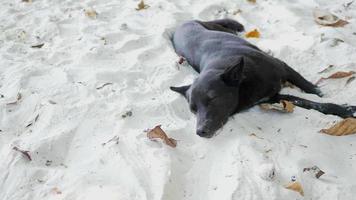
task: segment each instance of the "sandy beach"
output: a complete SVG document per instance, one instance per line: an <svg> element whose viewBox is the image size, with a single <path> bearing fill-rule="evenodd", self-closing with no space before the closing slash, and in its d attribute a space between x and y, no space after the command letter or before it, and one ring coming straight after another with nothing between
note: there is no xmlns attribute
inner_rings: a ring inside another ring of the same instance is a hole
<svg viewBox="0 0 356 200"><path fill-rule="evenodd" d="M321 129L329 127L342 118L322 114L316 111L297 108L291 113L264 111L257 106L236 115L211 139L201 138L195 134L196 117L190 111L185 99L170 90L168 86L178 86L191 83L198 74L186 63L178 64L179 57L175 53L170 40L175 27L187 20L195 19L208 20L229 18L242 22L247 32L256 29L261 33L261 38L246 38L250 42L287 63L313 83L338 71L356 71L356 2L349 0L303 0L293 1L271 0L258 0L254 3L244 0L237 1L227 0L146 0L147 8L136 10L140 2L136 0L125 0L55 1L51 0L13 1L3 0L1 4L0 21L0 200L9 200L186 200L286 200L290 199L353 200L356 195L356 135L336 137L320 133ZM356 105L356 82L346 78L324 81L319 84L325 96L321 98L303 92L296 88L284 88L282 92L321 102L346 103ZM321 26L314 21L313 12L317 8L327 10L350 23L342 27ZM159 124L169 136L177 140L177 147L173 148L161 142L148 139L145 130L152 128ZM319 178L302 170L316 165L326 173ZM292 180L301 183L304 195L285 188ZM329 71L323 70L332 64Z"/></svg>

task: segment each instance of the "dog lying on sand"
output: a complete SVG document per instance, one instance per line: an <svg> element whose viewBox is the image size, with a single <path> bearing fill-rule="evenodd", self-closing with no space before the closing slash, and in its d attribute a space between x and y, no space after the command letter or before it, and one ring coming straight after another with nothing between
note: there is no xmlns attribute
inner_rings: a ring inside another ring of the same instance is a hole
<svg viewBox="0 0 356 200"><path fill-rule="evenodd" d="M209 138L213 136L217 130L227 122L229 117L241 111L262 103L273 103L285 100L292 102L294 105L308 109L313 109L323 113L337 115L343 118L350 117L355 117L356 106L345 106L328 103L320 103L311 101L294 96L279 94L283 83L289 82L298 87L302 90L307 93L315 94L322 98L322 93L317 86L308 81L284 62L267 54L254 45L239 37L234 33L244 31L243 25L231 19L222 19L220 20L210 21L204 22L195 20L186 22L178 27L175 31L172 40L176 53L186 59L189 64L199 73L198 77L192 84L179 87L171 87L172 90L181 94L187 99L191 111L197 115L197 127L196 132L198 136Z"/></svg>

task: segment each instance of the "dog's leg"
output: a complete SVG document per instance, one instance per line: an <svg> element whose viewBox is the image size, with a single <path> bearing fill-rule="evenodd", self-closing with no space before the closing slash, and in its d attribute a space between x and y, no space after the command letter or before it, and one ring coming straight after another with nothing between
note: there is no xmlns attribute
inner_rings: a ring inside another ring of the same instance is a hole
<svg viewBox="0 0 356 200"><path fill-rule="evenodd" d="M291 102L295 105L306 109L313 109L325 114L329 114L336 115L343 118L354 117L356 117L356 106L346 106L329 103L321 103L315 102L298 97L290 95L286 95L278 94L277 95L269 100L269 103L273 103L278 102L281 100L286 100Z"/></svg>
<svg viewBox="0 0 356 200"><path fill-rule="evenodd" d="M229 19L219 19L221 20L205 21L207 22L198 21L199 23L207 29L210 30L220 31L224 32L233 33L244 31L244 29L243 25L236 21Z"/></svg>
<svg viewBox="0 0 356 200"><path fill-rule="evenodd" d="M294 85L298 87L302 90L307 93L315 94L319 96L320 97L324 96L323 95L319 88L315 85L307 80L301 75L293 69L287 65L285 63L286 75L286 80Z"/></svg>

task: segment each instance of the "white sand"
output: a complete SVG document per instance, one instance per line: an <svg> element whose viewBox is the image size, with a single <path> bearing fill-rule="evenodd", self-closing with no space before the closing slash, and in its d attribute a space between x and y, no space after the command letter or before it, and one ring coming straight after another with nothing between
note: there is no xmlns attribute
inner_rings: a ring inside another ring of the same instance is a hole
<svg viewBox="0 0 356 200"><path fill-rule="evenodd" d="M195 135L195 116L191 114L184 98L170 91L169 86L190 83L197 74L187 65L177 66L177 58L168 39L173 28L185 20L194 19L208 20L226 17L234 18L244 24L248 31L258 27L263 37L249 40L285 61L313 82L336 71L356 70L356 2L345 9L343 5L351 0L284 1L258 0L256 5L246 1L218 0L207 1L197 0L147 0L148 10L136 11L138 1L110 0L74 1L33 0L33 4L16 1L1 1L0 24L0 92L4 97L0 99L0 200L78 199L153 200L185 200L306 199L339 200L356 199L356 136L333 137L319 133L320 129L330 126L338 118L299 108L293 114L284 114L262 111L257 107L236 115L224 126L219 135L211 139L203 139ZM322 89L326 95L323 99L303 93L295 89L285 89L284 92L319 101L356 104L356 80L345 86L346 79L322 82ZM323 27L316 24L312 16L312 10L317 7L329 10L351 23L342 28ZM162 128L172 137L178 140L178 146L174 149L161 143L148 140L143 130L162 123ZM284 188L293 175L303 185L305 197ZM307 173L303 173L303 167L319 166L326 173L319 180ZM13 150L14 145L29 152L33 160L29 161L20 153ZM97 19L91 19L84 14L84 8L98 11ZM336 68L322 75L317 73L332 63ZM19 92L23 96L17 104L7 104L16 101ZM269 175L274 168L276 176L270 180ZM30 46L45 43L39 50ZM127 111L132 111L132 116L122 117ZM236 15L231 14L239 8L243 12ZM345 42L335 42L335 37ZM254 132L258 137L250 136ZM112 83L101 88L105 83Z"/></svg>

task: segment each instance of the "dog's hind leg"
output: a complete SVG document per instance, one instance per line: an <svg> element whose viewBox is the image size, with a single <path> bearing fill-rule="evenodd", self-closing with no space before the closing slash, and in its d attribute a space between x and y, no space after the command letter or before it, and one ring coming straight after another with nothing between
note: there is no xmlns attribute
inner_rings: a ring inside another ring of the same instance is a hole
<svg viewBox="0 0 356 200"><path fill-rule="evenodd" d="M199 23L207 29L210 30L221 31L231 33L241 32L244 31L244 26L238 22L234 20L230 19L219 19L221 20L205 21L207 22L198 21Z"/></svg>
<svg viewBox="0 0 356 200"><path fill-rule="evenodd" d="M287 81L298 87L302 90L307 93L315 94L319 96L320 97L324 96L323 95L319 88L315 85L307 80L301 75L293 69L286 64L285 63L286 75L286 81Z"/></svg>
<svg viewBox="0 0 356 200"><path fill-rule="evenodd" d="M336 115L343 118L354 117L356 117L356 106L346 106L329 103L321 103L315 102L298 97L290 95L286 95L278 94L277 95L269 100L269 103L273 103L278 102L281 100L286 100L291 102L295 105L306 109L313 109L325 114L329 114Z"/></svg>

